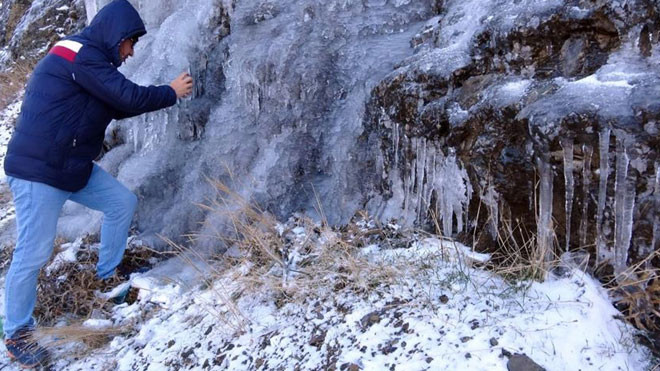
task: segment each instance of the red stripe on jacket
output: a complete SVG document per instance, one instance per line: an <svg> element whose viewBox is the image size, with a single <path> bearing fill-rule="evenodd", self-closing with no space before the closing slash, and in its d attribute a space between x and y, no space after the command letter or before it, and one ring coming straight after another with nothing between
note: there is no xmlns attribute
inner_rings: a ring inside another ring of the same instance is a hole
<svg viewBox="0 0 660 371"><path fill-rule="evenodd" d="M63 58L69 61L69 62L73 62L74 61L77 54L76 52L65 47L56 45L50 50L49 54L54 54Z"/></svg>

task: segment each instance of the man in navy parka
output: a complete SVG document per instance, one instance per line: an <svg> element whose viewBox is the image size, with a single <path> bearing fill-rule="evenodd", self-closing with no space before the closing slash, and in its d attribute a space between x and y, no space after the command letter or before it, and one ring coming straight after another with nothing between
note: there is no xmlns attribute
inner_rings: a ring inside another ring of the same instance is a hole
<svg viewBox="0 0 660 371"><path fill-rule="evenodd" d="M89 26L80 33L58 42L36 66L28 83L18 122L8 148L4 166L16 206L18 234L11 265L6 277L4 337L10 356L25 366L33 366L45 360L46 351L32 344L29 336L35 325L32 315L36 300L36 287L39 270L51 257L59 212L67 199L104 213L97 275L101 280L111 277L123 257L128 231L138 199L133 193L93 162L101 151L105 130L112 119L126 118L175 105L177 98L187 96L192 90L192 78L184 73L168 85L146 87L137 85L125 78L117 69L133 52L133 44L147 32L139 14L127 0L115 0L100 10Z"/></svg>

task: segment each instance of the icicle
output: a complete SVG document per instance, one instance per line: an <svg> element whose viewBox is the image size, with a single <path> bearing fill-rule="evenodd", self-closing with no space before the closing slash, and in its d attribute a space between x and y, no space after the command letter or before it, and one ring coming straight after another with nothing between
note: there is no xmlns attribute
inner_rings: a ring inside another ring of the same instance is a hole
<svg viewBox="0 0 660 371"><path fill-rule="evenodd" d="M414 188L415 162L410 161L413 165L410 166L408 175L404 183L404 215L408 214L408 211L410 207L410 200L413 195ZM411 153L416 153L417 149L417 143L416 138L412 138L410 141L412 149Z"/></svg>
<svg viewBox="0 0 660 371"><path fill-rule="evenodd" d="M597 221L596 244L596 262L599 263L605 254L606 246L603 234L603 228L604 212L606 200L607 183L609 172L609 152L610 132L610 128L604 128L599 134L600 174L597 213L596 217Z"/></svg>
<svg viewBox="0 0 660 371"><path fill-rule="evenodd" d="M445 199L442 218L443 218L443 234L446 236L451 236L453 231L453 222L455 202L460 201L456 199L457 194L456 189L452 187L453 183L460 180L456 179L452 179L448 177L448 179L444 179L442 192ZM452 148L449 148L447 157L445 159L443 168L443 175L445 176L458 175L459 170L456 164L455 154Z"/></svg>
<svg viewBox="0 0 660 371"><path fill-rule="evenodd" d="M485 188L482 192L481 198L482 202L486 205L488 214L488 219L489 223L488 226L492 237L496 237L498 232L499 220L499 195L495 190L492 184L492 178L489 177L485 186Z"/></svg>
<svg viewBox="0 0 660 371"><path fill-rule="evenodd" d="M415 209L417 213L417 220L421 220L423 212L427 210L422 210L422 200L424 192L424 181L426 168L427 148L427 143L425 138L420 138L421 144L418 148L416 165L417 171L416 177L417 188L417 192L415 204Z"/></svg>
<svg viewBox="0 0 660 371"><path fill-rule="evenodd" d="M469 210L470 204L472 197L473 189L469 178L467 175L467 171L466 173L465 181L466 183L466 194L467 198L465 204L463 205L464 227L464 232L468 233L469 223Z"/></svg>
<svg viewBox="0 0 660 371"><path fill-rule="evenodd" d="M399 143L400 139L399 132L399 124L394 122L393 127L393 134L394 156L394 168L396 169L398 165L399 151Z"/></svg>
<svg viewBox="0 0 660 371"><path fill-rule="evenodd" d="M582 213L579 236L580 234L580 246L582 247L586 246L587 240L588 216L588 209L590 192L591 176L591 164L593 152L593 149L590 145L584 144L582 148L584 157L583 164L582 178L583 184Z"/></svg>
<svg viewBox="0 0 660 371"><path fill-rule="evenodd" d="M563 149L564 167L565 189L565 206L566 222L565 229L566 233L565 240L565 250L569 252L570 243L571 223L572 207L574 194L573 157L574 152L573 149L574 146L572 138L565 138L561 140L561 145Z"/></svg>
<svg viewBox="0 0 660 371"><path fill-rule="evenodd" d="M655 202L653 234L653 239L651 242L651 246L649 254L652 254L656 249L660 248L659 244L660 234L660 163L656 163L655 166L656 173L655 176L655 183L654 196ZM647 258L646 265L647 268L651 268L651 260Z"/></svg>
<svg viewBox="0 0 660 371"><path fill-rule="evenodd" d="M541 253L545 263L547 263L553 260L553 245L554 235L552 221L553 184L553 175L551 165L546 161L537 157L537 164L540 177L539 206L539 215L537 219L538 248Z"/></svg>
<svg viewBox="0 0 660 371"><path fill-rule="evenodd" d="M139 126L135 126L135 124L131 129L131 131L133 135L133 140L134 152L136 152L138 151L139 141Z"/></svg>
<svg viewBox="0 0 660 371"><path fill-rule="evenodd" d="M616 167L615 190L615 256L614 265L615 273L620 273L625 270L632 231L632 217L635 199L635 191L634 187L628 187L628 176L629 158L626 151L624 139L618 137L616 145Z"/></svg>

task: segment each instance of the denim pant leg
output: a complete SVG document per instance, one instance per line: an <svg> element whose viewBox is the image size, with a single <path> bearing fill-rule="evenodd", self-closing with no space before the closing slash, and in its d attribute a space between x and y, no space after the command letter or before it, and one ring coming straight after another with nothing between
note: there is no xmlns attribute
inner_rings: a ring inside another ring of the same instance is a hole
<svg viewBox="0 0 660 371"><path fill-rule="evenodd" d="M97 269L97 276L101 278L107 278L113 275L115 269L121 261L126 247L129 229L137 204L137 197L121 183L97 165L94 165L93 171L86 187L79 191L72 193L69 199L92 209L103 212L104 216L101 232L101 244Z"/></svg>
<svg viewBox="0 0 660 371"><path fill-rule="evenodd" d="M5 300L5 313L4 332L5 338L10 338L15 332L23 327L35 325L32 314L36 301L36 293L37 281L40 269L49 259L52 253L58 218L62 207L70 193L41 183L24 180L11 177L7 177L14 198L18 236L10 267L6 277Z"/></svg>

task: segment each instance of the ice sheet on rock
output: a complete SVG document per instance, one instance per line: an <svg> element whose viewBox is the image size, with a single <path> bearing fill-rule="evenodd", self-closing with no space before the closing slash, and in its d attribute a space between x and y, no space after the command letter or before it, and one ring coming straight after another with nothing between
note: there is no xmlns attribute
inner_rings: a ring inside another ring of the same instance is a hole
<svg viewBox="0 0 660 371"><path fill-rule="evenodd" d="M510 81L501 85L496 86L495 90L495 94L489 97L496 106L502 107L512 105L518 103L524 97L533 80L521 79L519 80Z"/></svg>
<svg viewBox="0 0 660 371"><path fill-rule="evenodd" d="M139 84L163 84L190 68L199 80L206 72L214 71L213 82L198 81L203 87L199 96L171 109L120 122L120 132L134 153L121 164L110 152L101 163L140 196L139 227L175 237L199 227L200 212L192 203L203 202L211 193L205 177L220 179L240 191L241 196L253 200L279 216L286 217L294 210L307 210L314 215L317 194L329 220L335 222L349 218L362 201L359 164L354 155L356 139L362 134L365 105L372 89L399 61L413 53L409 41L424 21L432 16L431 1L402 1L367 4L356 2L334 1L320 3L288 1L260 3L202 0L156 2L134 1L146 22L148 31L136 46L135 55L120 70ZM191 123L181 121L183 109L193 112L203 103L211 106L202 136L188 142L177 135L181 127ZM213 101L204 100L208 94L213 94ZM223 21L231 22L223 32Z"/></svg>
<svg viewBox="0 0 660 371"><path fill-rule="evenodd" d="M404 69L413 68L421 72L442 76L447 76L454 71L466 66L472 62L470 51L474 37L485 30L490 30L496 33L506 33L515 27L529 24L538 26L539 16L550 13L557 8L563 5L563 1L559 0L542 1L538 0L524 0L515 2L471 0L471 1L451 0L443 3L444 13L439 21L426 25L433 28L434 37L427 40L433 43L433 48L420 47L417 54L401 64L410 64Z"/></svg>
<svg viewBox="0 0 660 371"><path fill-rule="evenodd" d="M560 88L556 93L548 97L543 98L524 108L519 115L519 118L528 118L531 126L543 133L546 140L550 140L558 134L557 127L560 121L572 113L576 113L587 116L598 117L600 122L607 122L615 119L620 122L633 121L634 114L628 102L631 98L632 88L626 80L608 81L602 81L594 74L583 79L572 82L567 82L559 80Z"/></svg>

